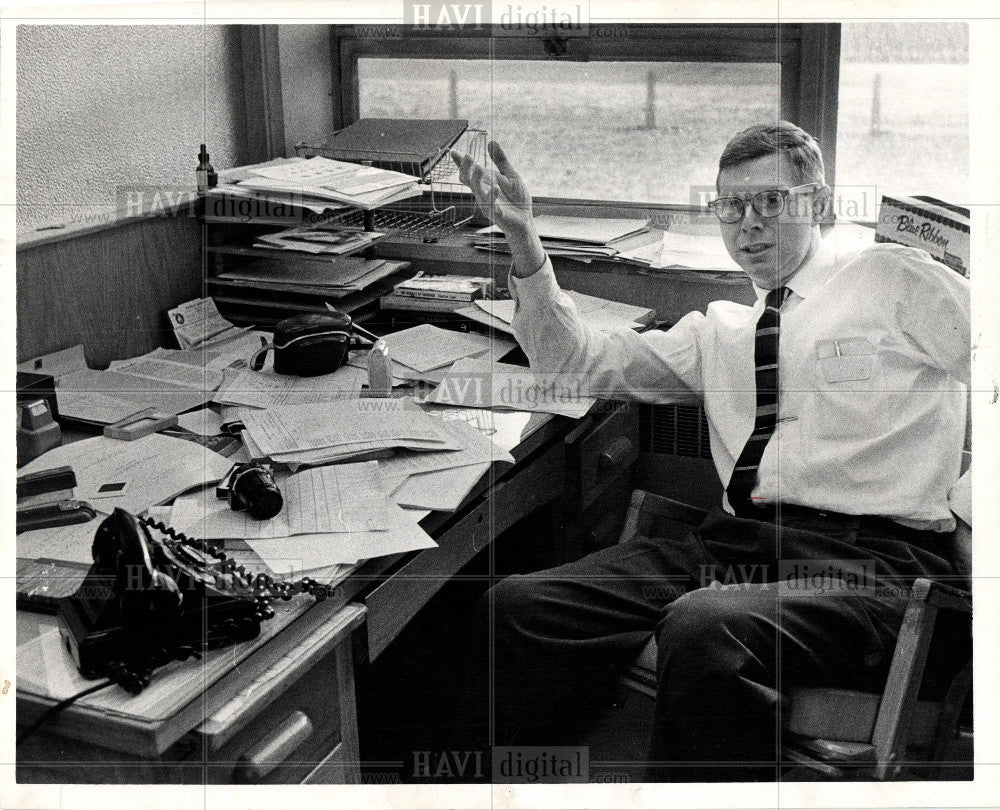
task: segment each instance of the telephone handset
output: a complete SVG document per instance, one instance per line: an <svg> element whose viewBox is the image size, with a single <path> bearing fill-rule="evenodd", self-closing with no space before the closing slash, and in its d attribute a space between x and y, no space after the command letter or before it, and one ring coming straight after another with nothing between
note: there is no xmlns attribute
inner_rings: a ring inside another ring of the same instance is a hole
<svg viewBox="0 0 1000 810"><path fill-rule="evenodd" d="M76 593L59 601L60 632L82 675L88 678L108 677L133 694L139 694L149 683L153 669L175 660L201 656L201 651L255 638L260 633L260 622L275 615L271 603L276 597L288 601L295 593L308 592L320 601L328 596L326 586L306 577L295 583L278 581L266 574L253 575L212 544L188 537L159 522L117 509L97 527L92 548L94 562Z"/></svg>

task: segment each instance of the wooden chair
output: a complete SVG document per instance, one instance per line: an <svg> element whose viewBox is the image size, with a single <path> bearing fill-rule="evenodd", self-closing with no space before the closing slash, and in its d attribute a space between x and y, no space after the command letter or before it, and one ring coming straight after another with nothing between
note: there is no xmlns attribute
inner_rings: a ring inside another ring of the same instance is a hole
<svg viewBox="0 0 1000 810"><path fill-rule="evenodd" d="M951 674L941 699L925 701L920 694L927 662L935 654L931 644L939 613L953 613L962 632L971 633L971 596L967 590L919 578L912 588L884 691L880 694L850 690L799 686L788 690L783 707L783 781L823 779L972 778L971 731L961 727L959 719L971 688L972 672L971 658ZM697 526L706 514L703 510L651 493L635 490L619 542L628 542L638 537L655 537L678 531L678 524ZM649 713L620 723L618 728L648 728L655 697L656 644L652 639L622 679L616 707L624 711ZM971 553L971 531L962 523L955 535L957 567L968 576Z"/></svg>

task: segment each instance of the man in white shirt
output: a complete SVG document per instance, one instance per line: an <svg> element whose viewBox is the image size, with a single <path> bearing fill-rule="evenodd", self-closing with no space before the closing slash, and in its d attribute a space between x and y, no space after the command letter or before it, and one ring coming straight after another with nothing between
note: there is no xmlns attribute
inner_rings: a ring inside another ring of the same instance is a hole
<svg viewBox="0 0 1000 810"><path fill-rule="evenodd" d="M753 308L721 300L686 316L668 331L599 333L582 326L568 297L560 291L535 229L528 189L495 143L488 150L499 172L492 178L467 156L453 156L479 204L504 232L514 257L510 285L516 304L514 331L534 371L581 376L592 395L660 403L702 399L709 424L713 459L727 490L722 504L695 532L607 549L558 568L498 582L479 606L494 629L497 742L552 743L545 706L565 710L592 696L656 634L658 690L649 768L651 779L775 779L781 751L774 718L783 685L801 683L878 688L884 680L905 605L905 588L915 577L951 575L943 533L955 527L947 495L959 476L970 362L968 281L919 250L879 244L853 255L835 258L823 243L819 228L830 196L819 147L809 134L787 122L748 128L734 137L720 159L715 210L728 252L752 280L759 299Z"/></svg>

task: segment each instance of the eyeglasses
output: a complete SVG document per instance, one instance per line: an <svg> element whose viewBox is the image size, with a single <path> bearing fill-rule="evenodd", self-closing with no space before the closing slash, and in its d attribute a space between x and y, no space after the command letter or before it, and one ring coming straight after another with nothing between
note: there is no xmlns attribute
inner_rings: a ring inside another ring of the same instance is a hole
<svg viewBox="0 0 1000 810"><path fill-rule="evenodd" d="M750 196L750 202L754 210L761 216L767 218L773 218L781 214L785 208L787 198L792 194L809 192L823 188L823 184L814 182L786 189L765 190ZM731 224L741 221L745 215L746 207L744 199L736 196L719 197L708 204L721 222Z"/></svg>

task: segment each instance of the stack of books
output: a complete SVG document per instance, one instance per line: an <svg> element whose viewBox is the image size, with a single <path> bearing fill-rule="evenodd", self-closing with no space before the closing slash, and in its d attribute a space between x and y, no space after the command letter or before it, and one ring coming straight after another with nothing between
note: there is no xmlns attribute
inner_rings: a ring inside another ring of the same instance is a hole
<svg viewBox="0 0 1000 810"><path fill-rule="evenodd" d="M441 276L418 273L415 277L396 285L392 292L380 298L380 304L383 309L397 309L431 312L451 312L468 305L475 300L491 297L493 290L492 279L484 277L474 277L453 275Z"/></svg>

